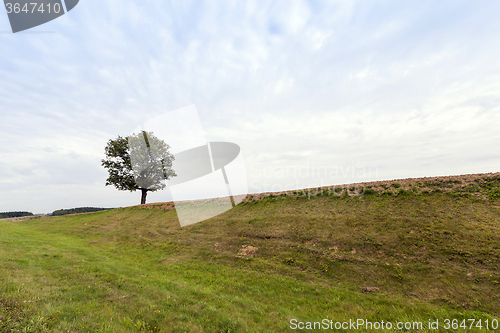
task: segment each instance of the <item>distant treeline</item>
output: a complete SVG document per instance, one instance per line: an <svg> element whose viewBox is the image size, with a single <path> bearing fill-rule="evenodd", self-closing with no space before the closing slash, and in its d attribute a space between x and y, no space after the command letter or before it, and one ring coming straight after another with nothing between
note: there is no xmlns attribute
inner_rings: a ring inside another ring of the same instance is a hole
<svg viewBox="0 0 500 333"><path fill-rule="evenodd" d="M81 208L63 209L57 210L52 213L53 216L58 216L70 214L84 213L89 212L95 212L99 211L108 210L112 208L106 208L86 207L79 207Z"/></svg>
<svg viewBox="0 0 500 333"><path fill-rule="evenodd" d="M0 218L11 218L29 216L33 216L33 213L24 211L17 211L15 212L1 212L0 214Z"/></svg>

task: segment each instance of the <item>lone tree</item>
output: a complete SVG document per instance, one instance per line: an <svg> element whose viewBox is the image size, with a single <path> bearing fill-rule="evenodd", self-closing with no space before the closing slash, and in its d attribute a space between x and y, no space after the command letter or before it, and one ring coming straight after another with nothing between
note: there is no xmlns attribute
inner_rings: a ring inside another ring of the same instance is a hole
<svg viewBox="0 0 500 333"><path fill-rule="evenodd" d="M138 134L133 134L127 137L118 136L116 140L109 140L105 149L106 158L102 160L102 166L108 170L109 176L106 181L106 186L113 185L119 190L127 190L132 191L141 190L142 194L141 199L141 204L145 204L148 191L154 192L165 188L165 181L177 175L171 168L174 157L168 150L170 146L150 132L143 131Z"/></svg>

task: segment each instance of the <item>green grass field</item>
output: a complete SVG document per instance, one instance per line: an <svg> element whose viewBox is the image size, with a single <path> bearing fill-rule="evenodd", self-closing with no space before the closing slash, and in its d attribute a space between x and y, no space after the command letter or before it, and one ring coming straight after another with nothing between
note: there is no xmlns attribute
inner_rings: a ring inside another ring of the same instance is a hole
<svg viewBox="0 0 500 333"><path fill-rule="evenodd" d="M290 321L304 322L320 322L324 319L340 322L362 319L374 322L422 322L424 327L384 330L406 332L487 332L486 324L494 326L500 318L500 211L496 197L481 199L465 194L427 193L415 194L405 191L397 195L383 195L371 190L361 197L339 197L335 195L299 196L275 196L245 203L212 219L183 228L179 226L175 212L152 207L133 207L80 215L33 219L20 222L0 221L0 332L311 332L315 331L358 332L370 331L363 326L358 329L291 329ZM427 327L429 321L439 320L439 329L430 331ZM454 320L458 327L445 330L445 319ZM362 292L363 287L377 287L376 291ZM482 328L474 327L481 320Z"/></svg>

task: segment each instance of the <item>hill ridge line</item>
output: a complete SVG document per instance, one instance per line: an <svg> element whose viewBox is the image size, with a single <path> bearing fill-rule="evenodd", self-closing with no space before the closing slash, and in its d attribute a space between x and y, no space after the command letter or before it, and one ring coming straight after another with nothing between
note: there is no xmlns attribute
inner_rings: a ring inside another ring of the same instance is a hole
<svg viewBox="0 0 500 333"><path fill-rule="evenodd" d="M293 195L303 192L315 192L315 195L322 190L329 190L342 188L344 189L358 185L363 186L365 190L368 188L387 193L389 191L395 194L400 190L413 190L419 182L418 188L420 192L429 191L429 192L436 191L436 187L440 188L442 192L450 192L457 189L464 189L468 186L477 185L478 181L487 178L498 178L500 181L500 172L492 172L488 173L484 173L457 175L420 177L360 182L332 185L328 185L291 190L254 193L248 193L242 202L247 202L253 200L259 200L265 197L284 195ZM161 202L149 203L142 205L134 205L128 207L151 208L159 208L160 204L162 209L171 210L176 209L173 201ZM199 199L178 201L177 203L193 203L217 200L221 202L230 201L229 197L215 197L213 198ZM473 195L479 198L484 196L479 192L472 192ZM397 183L396 187L392 185Z"/></svg>

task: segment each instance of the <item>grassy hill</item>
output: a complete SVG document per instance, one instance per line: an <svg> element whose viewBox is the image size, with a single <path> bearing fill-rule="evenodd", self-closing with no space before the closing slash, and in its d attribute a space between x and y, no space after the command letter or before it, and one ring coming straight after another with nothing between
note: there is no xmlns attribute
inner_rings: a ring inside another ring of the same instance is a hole
<svg viewBox="0 0 500 333"><path fill-rule="evenodd" d="M299 192L280 195L256 196L221 215L181 229L174 210L164 209L164 204L153 204L80 215L25 220L21 222L0 221L0 332L143 332L305 332L329 330L290 329L290 322L320 322L324 319L340 322L361 319L373 322L412 322L413 328L391 331L428 332L428 321L439 320L439 331L466 332L483 332L500 320L500 210L497 194L500 177L485 176L471 180L473 189L469 183L445 182L424 184L420 181L384 186L374 184L361 196L337 195L327 191ZM460 325L465 318L467 327L445 330L445 319L454 320ZM473 320L481 321L482 329L469 326ZM371 331L360 325L358 332Z"/></svg>

